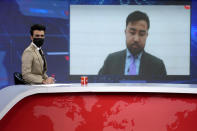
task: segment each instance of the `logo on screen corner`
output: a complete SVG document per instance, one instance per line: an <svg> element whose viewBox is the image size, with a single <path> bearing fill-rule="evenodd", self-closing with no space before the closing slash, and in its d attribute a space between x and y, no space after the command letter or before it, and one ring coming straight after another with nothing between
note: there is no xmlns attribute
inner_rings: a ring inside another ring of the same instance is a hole
<svg viewBox="0 0 197 131"><path fill-rule="evenodd" d="M190 8L190 5L186 5L183 7L187 10L191 9Z"/></svg>

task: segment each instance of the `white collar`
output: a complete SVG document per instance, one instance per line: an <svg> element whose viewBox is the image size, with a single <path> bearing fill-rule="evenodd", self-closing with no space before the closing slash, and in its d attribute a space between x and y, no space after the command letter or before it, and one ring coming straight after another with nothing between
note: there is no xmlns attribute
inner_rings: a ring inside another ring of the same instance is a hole
<svg viewBox="0 0 197 131"><path fill-rule="evenodd" d="M128 47L126 51L126 56L127 58L131 57L134 58L135 57L135 59L141 59L141 57L143 53L143 51L142 51L135 56L133 56L133 54L131 54L129 50L128 51Z"/></svg>
<svg viewBox="0 0 197 131"><path fill-rule="evenodd" d="M37 47L33 42L31 44L35 46L37 50L40 50L42 48L40 47L41 48Z"/></svg>

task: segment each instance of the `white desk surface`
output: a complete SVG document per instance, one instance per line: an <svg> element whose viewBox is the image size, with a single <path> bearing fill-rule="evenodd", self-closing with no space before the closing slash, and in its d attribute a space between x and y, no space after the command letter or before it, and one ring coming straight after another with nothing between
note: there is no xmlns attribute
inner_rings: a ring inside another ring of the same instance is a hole
<svg viewBox="0 0 197 131"><path fill-rule="evenodd" d="M163 84L143 83L90 83L86 86L81 86L81 84L61 84L41 85L15 85L6 87L0 90L0 121L8 111L17 103L21 100L26 97L34 94L45 93L63 93L84 92L134 92L155 93L176 93L193 94L197 94L197 84Z"/></svg>

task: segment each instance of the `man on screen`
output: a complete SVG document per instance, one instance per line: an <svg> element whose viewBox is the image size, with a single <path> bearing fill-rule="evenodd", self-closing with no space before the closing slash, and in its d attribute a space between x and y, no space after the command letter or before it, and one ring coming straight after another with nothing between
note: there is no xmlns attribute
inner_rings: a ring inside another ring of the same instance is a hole
<svg viewBox="0 0 197 131"><path fill-rule="evenodd" d="M162 60L146 52L145 51L144 49L148 35L148 31L150 26L149 18L146 13L139 11L135 11L128 15L126 22L125 37L126 35L126 45L127 49L110 54L109 54L105 61L103 66L102 67L99 72L99 75L137 75L145 77L161 77L166 76L166 71L165 66Z"/></svg>
<svg viewBox="0 0 197 131"><path fill-rule="evenodd" d="M24 51L22 57L22 75L24 80L30 84L52 84L54 83L54 79L52 77L48 77L46 73L47 69L47 66L45 57L41 48L41 47L44 43L45 33L45 26L38 24L36 24L32 26L30 31L31 37L32 42L30 44Z"/></svg>

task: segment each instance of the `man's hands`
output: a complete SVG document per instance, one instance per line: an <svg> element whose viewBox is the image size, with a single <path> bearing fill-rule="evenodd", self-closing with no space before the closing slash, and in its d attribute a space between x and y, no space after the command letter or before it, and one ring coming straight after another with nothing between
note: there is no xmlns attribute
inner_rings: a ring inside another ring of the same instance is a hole
<svg viewBox="0 0 197 131"><path fill-rule="evenodd" d="M48 77L47 79L42 81L43 84L54 84L55 83L55 79L52 77Z"/></svg>

